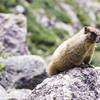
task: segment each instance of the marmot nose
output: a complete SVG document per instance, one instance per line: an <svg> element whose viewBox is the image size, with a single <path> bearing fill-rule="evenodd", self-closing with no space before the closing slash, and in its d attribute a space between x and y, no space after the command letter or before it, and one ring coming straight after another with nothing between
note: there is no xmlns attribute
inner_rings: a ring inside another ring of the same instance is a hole
<svg viewBox="0 0 100 100"><path fill-rule="evenodd" d="M98 35L96 39L96 43L99 43L100 41L100 35Z"/></svg>

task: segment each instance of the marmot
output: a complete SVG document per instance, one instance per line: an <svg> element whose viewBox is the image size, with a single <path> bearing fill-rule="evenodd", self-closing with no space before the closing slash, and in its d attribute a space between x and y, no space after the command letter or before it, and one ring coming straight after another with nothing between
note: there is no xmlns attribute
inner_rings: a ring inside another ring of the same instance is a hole
<svg viewBox="0 0 100 100"><path fill-rule="evenodd" d="M48 72L50 75L54 75L58 73L63 71L68 70L76 66L78 66L82 64L90 64L91 58L96 45L96 43L100 42L100 34L99 30L96 29L92 27L88 26L85 27L78 33L71 38L63 42L55 51L53 55L52 60L50 63L48 67Z"/></svg>

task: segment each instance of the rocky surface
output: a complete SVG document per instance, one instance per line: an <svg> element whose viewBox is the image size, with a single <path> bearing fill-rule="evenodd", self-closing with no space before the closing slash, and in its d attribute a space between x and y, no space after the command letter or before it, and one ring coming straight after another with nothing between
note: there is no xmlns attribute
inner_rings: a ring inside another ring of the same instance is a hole
<svg viewBox="0 0 100 100"><path fill-rule="evenodd" d="M29 55L31 56L21 56L9 57L8 59L4 59L0 58L0 61L3 62L4 68L1 72L0 80L0 84L6 89L19 88L25 88L32 89L38 84L42 82L44 78L45 79L46 78L46 74L45 71L46 67L47 67L45 62L41 57L37 56L33 55L35 56Z"/></svg>
<svg viewBox="0 0 100 100"><path fill-rule="evenodd" d="M20 55L29 54L29 52L27 46L26 37L27 37L26 22L26 18L21 14L16 15L12 14L0 14L0 46L3 46L5 50L7 53L11 53L13 55L17 55L15 56Z"/></svg>
<svg viewBox="0 0 100 100"><path fill-rule="evenodd" d="M26 89L17 89L6 91L0 84L0 100L26 100L29 95L30 95L31 91L32 90Z"/></svg>
<svg viewBox="0 0 100 100"><path fill-rule="evenodd" d="M13 90L9 92L8 92L7 96L7 100L26 100L28 96L29 94L30 96L31 90L25 89L15 89L17 90ZM2 98L2 100L3 100L3 99Z"/></svg>
<svg viewBox="0 0 100 100"><path fill-rule="evenodd" d="M6 90L0 85L0 100L7 100L7 96L8 98Z"/></svg>
<svg viewBox="0 0 100 100"><path fill-rule="evenodd" d="M67 71L69 72L64 72L60 74L53 76L50 78L45 79L45 80L34 89L31 94L28 98L28 100L100 100L100 68L74 68L74 69Z"/></svg>

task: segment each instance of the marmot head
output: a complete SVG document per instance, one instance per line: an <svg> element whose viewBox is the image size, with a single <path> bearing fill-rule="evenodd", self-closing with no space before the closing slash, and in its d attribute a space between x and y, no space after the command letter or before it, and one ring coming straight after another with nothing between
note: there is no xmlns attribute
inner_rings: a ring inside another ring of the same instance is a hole
<svg viewBox="0 0 100 100"><path fill-rule="evenodd" d="M92 42L96 42L96 43L100 42L100 31L95 28L89 26L85 26L84 31L84 35L85 33L87 37L87 41Z"/></svg>

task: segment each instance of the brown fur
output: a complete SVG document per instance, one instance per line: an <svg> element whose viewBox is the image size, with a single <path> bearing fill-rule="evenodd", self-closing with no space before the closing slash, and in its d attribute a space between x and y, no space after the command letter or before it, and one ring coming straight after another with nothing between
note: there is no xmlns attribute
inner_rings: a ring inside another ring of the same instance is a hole
<svg viewBox="0 0 100 100"><path fill-rule="evenodd" d="M60 72L71 69L72 68L74 67L72 66L78 66L82 64L89 64L91 60L92 55L95 48L97 36L98 36L99 32L98 30L92 27L88 27L90 26L83 28L79 33L75 35L71 38L70 39L63 42L56 50L53 55L52 61L50 63L48 67L48 72L50 75L54 75L59 73Z"/></svg>

